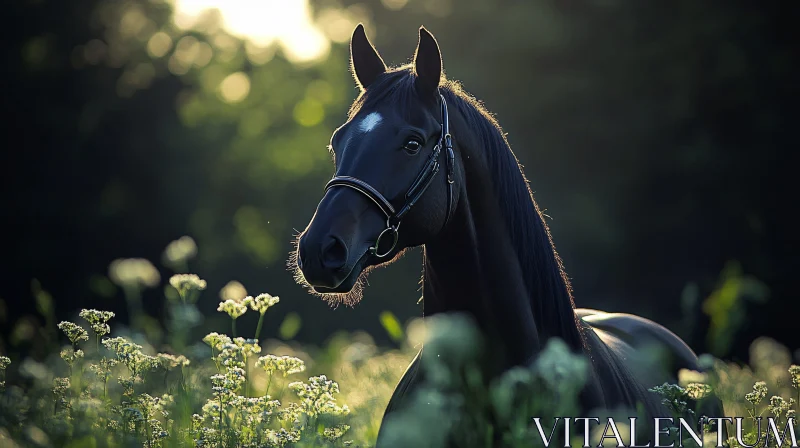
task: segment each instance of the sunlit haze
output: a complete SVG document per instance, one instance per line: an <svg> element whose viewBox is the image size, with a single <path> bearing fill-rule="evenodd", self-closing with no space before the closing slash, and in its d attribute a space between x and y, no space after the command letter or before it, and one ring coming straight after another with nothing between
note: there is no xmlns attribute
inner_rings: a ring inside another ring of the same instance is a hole
<svg viewBox="0 0 800 448"><path fill-rule="evenodd" d="M310 6L306 0L174 0L175 12L175 22L178 27L185 29L191 28L206 11L217 9L222 17L222 25L230 34L245 39L258 46L268 46L277 40L283 49L288 59L297 62L303 62L317 60L327 55L330 45L328 38L313 22Z"/></svg>

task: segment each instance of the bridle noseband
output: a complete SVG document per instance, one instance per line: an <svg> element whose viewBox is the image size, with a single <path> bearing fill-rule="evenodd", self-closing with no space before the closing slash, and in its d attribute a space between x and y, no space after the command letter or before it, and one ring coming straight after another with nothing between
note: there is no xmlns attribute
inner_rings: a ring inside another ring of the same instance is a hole
<svg viewBox="0 0 800 448"><path fill-rule="evenodd" d="M383 258L389 255L397 245L399 227L403 218L424 194L441 168L439 158L444 148L446 154L448 195L447 202L447 212L443 227L448 223L452 213L453 199L454 167L455 161L452 143L452 138L449 132L449 119L447 106L444 96L438 93L441 100L442 126L440 137L424 167L405 194L405 203L397 211L386 197L366 182L357 178L349 176L336 176L327 183L325 190L338 186L347 187L355 190L364 195L377 205L387 218L386 227L379 235L369 252L378 258ZM383 252L379 252L380 243L385 238L392 238L392 243L390 248Z"/></svg>

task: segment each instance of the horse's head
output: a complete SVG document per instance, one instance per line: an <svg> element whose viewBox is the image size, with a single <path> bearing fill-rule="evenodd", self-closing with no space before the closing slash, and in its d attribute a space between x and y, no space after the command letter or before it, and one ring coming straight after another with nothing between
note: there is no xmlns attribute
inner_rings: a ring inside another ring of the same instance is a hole
<svg viewBox="0 0 800 448"><path fill-rule="evenodd" d="M298 238L296 261L298 279L329 300L352 303L360 299L361 280L371 268L395 260L405 249L427 243L445 227L455 206L457 192L453 185L455 178L455 159L449 134L447 106L439 91L442 63L438 44L429 32L420 27L418 45L412 65L390 70L367 38L362 25L355 28L351 41L351 67L361 94L352 107L348 120L333 133L330 144L335 166L335 176L329 184L312 220Z"/></svg>

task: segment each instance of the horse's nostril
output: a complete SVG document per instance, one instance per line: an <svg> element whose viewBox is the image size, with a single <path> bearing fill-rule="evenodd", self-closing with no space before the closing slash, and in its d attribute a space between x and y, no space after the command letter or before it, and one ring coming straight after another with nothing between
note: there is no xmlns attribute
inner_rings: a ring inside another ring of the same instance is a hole
<svg viewBox="0 0 800 448"><path fill-rule="evenodd" d="M347 247L341 239L335 236L330 236L322 249L321 258L322 264L326 269L335 270L341 269L346 264L348 256Z"/></svg>

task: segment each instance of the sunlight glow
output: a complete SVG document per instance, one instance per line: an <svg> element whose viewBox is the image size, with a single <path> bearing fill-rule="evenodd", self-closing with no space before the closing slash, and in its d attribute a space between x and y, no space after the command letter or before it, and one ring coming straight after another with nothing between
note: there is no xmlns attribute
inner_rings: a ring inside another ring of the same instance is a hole
<svg viewBox="0 0 800 448"><path fill-rule="evenodd" d="M330 42L326 36L313 22L311 8L307 0L173 0L175 9L175 24L181 28L188 29L196 25L207 11L217 9L221 18L221 26L230 34L249 41L255 46L264 48L277 41L282 47L287 58L293 62L309 62L322 59L329 53Z"/></svg>

